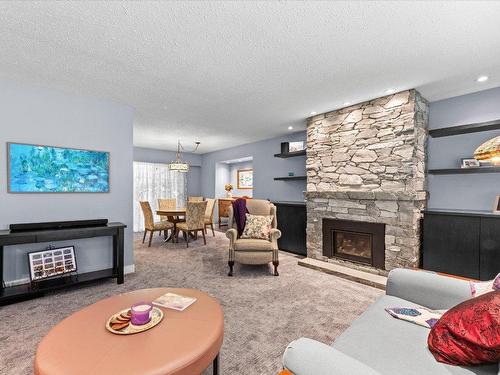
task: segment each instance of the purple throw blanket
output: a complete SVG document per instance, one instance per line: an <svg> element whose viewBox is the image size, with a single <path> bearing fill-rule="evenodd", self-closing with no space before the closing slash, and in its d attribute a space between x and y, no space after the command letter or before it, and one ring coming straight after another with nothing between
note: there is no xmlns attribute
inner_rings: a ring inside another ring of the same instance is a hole
<svg viewBox="0 0 500 375"><path fill-rule="evenodd" d="M238 235L238 237L241 236L245 227L246 221L246 213L248 213L248 211L246 207L246 200L241 198L237 198L232 204L233 210L233 216L236 223Z"/></svg>

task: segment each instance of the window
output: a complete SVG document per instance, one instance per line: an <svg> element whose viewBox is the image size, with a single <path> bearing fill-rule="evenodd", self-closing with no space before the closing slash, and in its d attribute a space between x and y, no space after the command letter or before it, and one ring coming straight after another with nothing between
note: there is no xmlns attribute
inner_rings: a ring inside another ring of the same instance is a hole
<svg viewBox="0 0 500 375"><path fill-rule="evenodd" d="M176 198L177 202L177 207L185 207L187 192L187 174L169 170L167 164L138 162L134 162L134 221L133 228L134 232L144 231L144 219L139 201L149 201L153 212L157 209L158 204L157 200L160 198Z"/></svg>

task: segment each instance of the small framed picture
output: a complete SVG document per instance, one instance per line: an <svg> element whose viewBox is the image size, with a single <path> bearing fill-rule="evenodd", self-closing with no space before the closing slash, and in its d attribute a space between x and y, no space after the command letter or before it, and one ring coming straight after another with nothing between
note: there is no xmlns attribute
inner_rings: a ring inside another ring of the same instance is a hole
<svg viewBox="0 0 500 375"><path fill-rule="evenodd" d="M237 188L240 189L253 189L253 169L241 169L237 171Z"/></svg>
<svg viewBox="0 0 500 375"><path fill-rule="evenodd" d="M480 162L477 160L473 158L462 158L461 161L461 168L473 168L480 167Z"/></svg>
<svg viewBox="0 0 500 375"><path fill-rule="evenodd" d="M500 214L500 195L495 197L495 203L493 209L493 213L498 214Z"/></svg>
<svg viewBox="0 0 500 375"><path fill-rule="evenodd" d="M295 152L304 150L304 142L302 141L298 141L296 142L289 142L289 152Z"/></svg>

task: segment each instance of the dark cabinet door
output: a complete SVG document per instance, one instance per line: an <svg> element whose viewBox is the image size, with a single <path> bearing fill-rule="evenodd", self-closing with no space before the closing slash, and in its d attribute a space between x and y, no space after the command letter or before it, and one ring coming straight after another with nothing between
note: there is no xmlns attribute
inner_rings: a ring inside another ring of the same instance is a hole
<svg viewBox="0 0 500 375"><path fill-rule="evenodd" d="M424 221L423 246L423 261L424 269L479 279L480 275L479 268L480 218L476 217L430 214L425 214Z"/></svg>
<svg viewBox="0 0 500 375"><path fill-rule="evenodd" d="M481 218L481 230L480 253L480 280L492 280L500 271L500 218Z"/></svg>
<svg viewBox="0 0 500 375"><path fill-rule="evenodd" d="M277 218L278 228L282 232L282 236L278 241L278 245L279 249L305 256L307 254L306 247L306 209L305 205L291 205L276 203L277 211Z"/></svg>

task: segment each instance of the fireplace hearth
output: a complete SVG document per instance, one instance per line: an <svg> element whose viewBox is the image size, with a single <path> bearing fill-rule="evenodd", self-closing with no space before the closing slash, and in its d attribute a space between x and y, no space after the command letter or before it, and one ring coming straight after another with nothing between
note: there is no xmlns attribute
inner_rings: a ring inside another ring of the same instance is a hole
<svg viewBox="0 0 500 375"><path fill-rule="evenodd" d="M374 223L346 220L342 220L327 218L323 218L322 222L323 234L323 255L329 258L336 258L369 265L381 269L385 269L385 224L379 223Z"/></svg>

